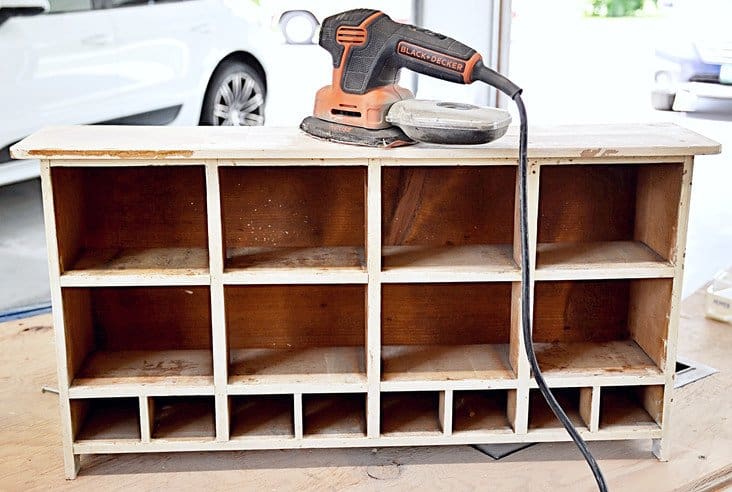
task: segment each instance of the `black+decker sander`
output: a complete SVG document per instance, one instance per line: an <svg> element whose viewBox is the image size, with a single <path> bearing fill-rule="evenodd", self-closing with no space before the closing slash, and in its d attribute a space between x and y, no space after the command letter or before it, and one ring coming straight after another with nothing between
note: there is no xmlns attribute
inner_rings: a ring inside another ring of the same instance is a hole
<svg viewBox="0 0 732 492"><path fill-rule="evenodd" d="M383 12L367 9L356 9L326 18L321 27L319 44L331 54L333 62L332 84L321 89L316 95L314 115L303 120L300 128L318 138L350 144L388 147L411 144L416 141L453 144L474 144L492 141L504 134L511 120L508 112L494 108L483 108L464 104L415 100L411 91L397 85L400 70L404 68L450 82L466 84L481 80L497 88L512 98L522 90L505 77L484 65L480 54L473 49L449 37L410 25L395 22Z"/></svg>
<svg viewBox="0 0 732 492"><path fill-rule="evenodd" d="M349 144L382 147L393 147L421 142L444 144L481 144L497 139L506 133L511 118L506 111L463 104L416 100L410 91L397 85L400 69L405 68L446 81L462 84L483 81L509 96L516 104L520 118L520 129L518 150L519 210L521 249L521 304L523 345L538 387L551 409L563 425L589 465L601 492L607 489L603 476L592 454L546 384L534 353L531 330L527 189L528 132L527 115L521 96L521 89L507 78L484 65L480 54L473 49L449 37L410 25L395 22L382 12L368 9L355 9L329 17L322 23L319 42L333 57L332 84L321 89L316 95L314 115L303 119L300 129L317 138Z"/></svg>

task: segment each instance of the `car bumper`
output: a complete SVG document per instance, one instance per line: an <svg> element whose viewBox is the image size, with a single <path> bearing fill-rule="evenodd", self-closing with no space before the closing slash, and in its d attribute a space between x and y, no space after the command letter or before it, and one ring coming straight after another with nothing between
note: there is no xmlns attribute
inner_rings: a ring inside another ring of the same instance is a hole
<svg viewBox="0 0 732 492"><path fill-rule="evenodd" d="M664 97L673 98L673 110L684 112L707 112L732 111L732 85L727 85L716 83L694 82L683 82L672 86L658 87L653 90L653 98L662 98Z"/></svg>

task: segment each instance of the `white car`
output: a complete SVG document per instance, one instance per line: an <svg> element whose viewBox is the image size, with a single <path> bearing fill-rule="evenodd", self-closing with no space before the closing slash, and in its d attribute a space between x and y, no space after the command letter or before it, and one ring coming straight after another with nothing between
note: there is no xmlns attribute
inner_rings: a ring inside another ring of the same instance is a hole
<svg viewBox="0 0 732 492"><path fill-rule="evenodd" d="M264 55L275 37L262 23L261 12L252 0L0 0L0 185L29 178L38 175L38 163L9 160L8 147L43 126L63 124L263 125L268 72Z"/></svg>

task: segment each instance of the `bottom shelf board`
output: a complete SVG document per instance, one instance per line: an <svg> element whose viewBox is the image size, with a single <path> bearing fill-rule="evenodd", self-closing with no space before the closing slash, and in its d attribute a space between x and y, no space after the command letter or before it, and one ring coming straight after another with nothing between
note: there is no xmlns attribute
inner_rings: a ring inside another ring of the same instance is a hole
<svg viewBox="0 0 732 492"><path fill-rule="evenodd" d="M182 386L213 387L213 374L212 353L208 350L166 350L164 351L96 351L89 355L81 369L71 384L70 392L100 389L106 387L120 391L121 386L158 385L164 387Z"/></svg>
<svg viewBox="0 0 732 492"><path fill-rule="evenodd" d="M138 400L133 398L113 398L89 401L77 400L72 402L72 406L88 406L75 438L76 442L91 441L111 441L118 442L122 441L133 442L139 441L141 437Z"/></svg>
<svg viewBox="0 0 732 492"><path fill-rule="evenodd" d="M453 434L474 433L514 433L507 415L508 405L507 392L500 390L492 391L462 391L454 393L453 412Z"/></svg>
<svg viewBox="0 0 732 492"><path fill-rule="evenodd" d="M328 437L332 438L351 437L366 437L366 403L365 394L343 394L341 395L303 395L303 429L304 437Z"/></svg>
<svg viewBox="0 0 732 492"><path fill-rule="evenodd" d="M443 435L439 414L439 396L437 392L406 392L404 393L381 393L381 434L386 437Z"/></svg>
<svg viewBox="0 0 732 492"><path fill-rule="evenodd" d="M229 387L238 385L297 384L317 384L322 386L353 385L355 389L366 389L365 348L361 346L311 347L299 349L278 349L256 348L230 350L229 377Z"/></svg>
<svg viewBox="0 0 732 492"><path fill-rule="evenodd" d="M477 380L503 380L516 378L509 362L509 344L479 344L477 345L394 345L382 347L382 382L390 382Z"/></svg>
<svg viewBox="0 0 732 492"><path fill-rule="evenodd" d="M602 376L662 377L662 372L636 342L631 340L600 342L535 343L534 347L541 370L547 378Z"/></svg>
<svg viewBox="0 0 732 492"><path fill-rule="evenodd" d="M238 396L230 397L230 439L277 437L294 438L294 407L293 397L289 395L259 395L255 396Z"/></svg>

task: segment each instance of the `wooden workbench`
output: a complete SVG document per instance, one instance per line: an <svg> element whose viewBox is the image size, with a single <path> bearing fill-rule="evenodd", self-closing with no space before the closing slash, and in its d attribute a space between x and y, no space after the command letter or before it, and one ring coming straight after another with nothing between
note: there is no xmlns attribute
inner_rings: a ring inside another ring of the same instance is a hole
<svg viewBox="0 0 732 492"><path fill-rule="evenodd" d="M593 490L594 483L586 466L571 443L541 443L496 462L469 446L366 449L257 451L161 454L103 455L84 457L81 473L75 481L64 480L57 396L40 392L43 385L55 386L56 375L50 314L0 325L0 440L0 490L42 490L63 488L89 490L166 488L171 490L232 489L288 490L329 489L454 490L484 489L488 483L492 490ZM720 490L732 484L732 363L729 352L732 342L732 327L703 318L703 295L701 290L681 304L679 354L715 367L721 372L677 390L672 414L670 462L660 462L649 457L650 441L589 443L606 475L611 490L680 491Z"/></svg>

